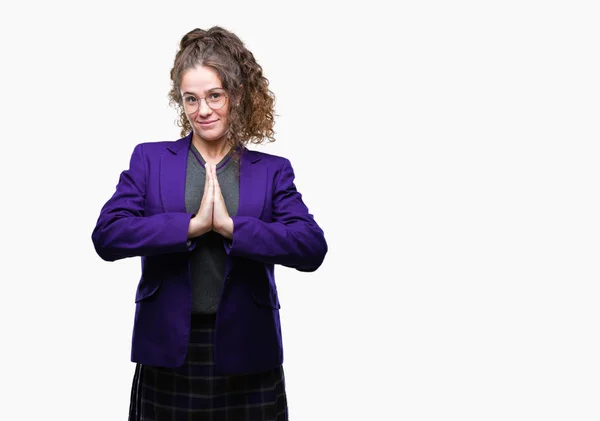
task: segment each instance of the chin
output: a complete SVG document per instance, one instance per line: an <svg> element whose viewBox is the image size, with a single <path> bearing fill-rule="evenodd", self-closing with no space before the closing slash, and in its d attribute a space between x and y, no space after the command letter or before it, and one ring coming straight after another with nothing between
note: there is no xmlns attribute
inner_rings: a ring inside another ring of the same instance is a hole
<svg viewBox="0 0 600 421"><path fill-rule="evenodd" d="M214 142L222 140L225 138L225 133L214 134L210 133L204 133L200 131L196 131L195 134L201 139L208 142Z"/></svg>

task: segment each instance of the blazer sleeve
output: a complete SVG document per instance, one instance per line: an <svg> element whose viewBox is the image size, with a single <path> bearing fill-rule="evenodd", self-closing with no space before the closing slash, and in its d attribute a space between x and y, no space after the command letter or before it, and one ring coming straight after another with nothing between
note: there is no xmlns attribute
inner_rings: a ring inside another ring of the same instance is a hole
<svg viewBox="0 0 600 421"><path fill-rule="evenodd" d="M273 217L272 222L266 222L254 217L244 216L232 216L234 226L232 242L226 241L225 246L226 251L229 255L251 259L270 264L279 264L306 272L314 271L321 265L328 250L323 231L318 225L303 202L301 193L298 192L294 183L294 172L289 159L282 158L283 163L274 183L273 198Z"/></svg>
<svg viewBox="0 0 600 421"><path fill-rule="evenodd" d="M188 251L194 248L195 242L188 241L187 236L189 224L192 214L172 212L144 216L146 189L146 169L142 143L135 147L130 160L129 169L122 172L114 194L103 207L92 234L92 239L96 252L103 260L111 261L134 256L147 256L159 254Z"/></svg>

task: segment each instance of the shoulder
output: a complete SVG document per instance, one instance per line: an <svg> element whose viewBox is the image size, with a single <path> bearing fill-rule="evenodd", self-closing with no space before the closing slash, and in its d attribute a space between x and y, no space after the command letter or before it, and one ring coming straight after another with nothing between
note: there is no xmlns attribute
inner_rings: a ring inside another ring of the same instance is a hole
<svg viewBox="0 0 600 421"><path fill-rule="evenodd" d="M285 157L277 155L256 151L251 151L246 149L245 152L247 159L255 165L259 165L266 169L267 173L272 180L278 185L282 183L286 186L292 185L295 178L295 172L289 159Z"/></svg>
<svg viewBox="0 0 600 421"><path fill-rule="evenodd" d="M190 136L187 136L176 140L164 141L150 141L139 143L134 147L134 154L138 153L145 156L159 156L165 153L165 151L171 151L172 153L176 153L189 150Z"/></svg>
<svg viewBox="0 0 600 421"><path fill-rule="evenodd" d="M277 155L254 150L245 149L244 154L249 159L254 162L261 161L265 165L280 168L286 166L291 166L290 160L285 157Z"/></svg>

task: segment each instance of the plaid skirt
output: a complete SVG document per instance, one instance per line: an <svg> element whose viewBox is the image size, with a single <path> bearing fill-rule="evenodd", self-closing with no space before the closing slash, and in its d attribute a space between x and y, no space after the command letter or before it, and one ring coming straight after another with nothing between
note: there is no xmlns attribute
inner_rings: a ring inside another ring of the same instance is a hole
<svg viewBox="0 0 600 421"><path fill-rule="evenodd" d="M193 315L189 346L186 360L180 368L161 368L137 364L132 386L129 415L129 421L199 421L204 420L219 421L288 421L284 374L281 366L267 372L235 376L221 376L214 373L213 349L215 324L215 316Z"/></svg>

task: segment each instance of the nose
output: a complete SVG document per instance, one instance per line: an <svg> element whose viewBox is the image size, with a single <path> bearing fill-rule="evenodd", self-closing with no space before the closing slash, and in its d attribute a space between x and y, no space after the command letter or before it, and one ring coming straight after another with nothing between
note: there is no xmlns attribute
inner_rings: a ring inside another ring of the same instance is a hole
<svg viewBox="0 0 600 421"><path fill-rule="evenodd" d="M198 111L200 116L205 117L211 114L212 110L208 105L205 99L199 99L199 103L198 107L199 107Z"/></svg>

